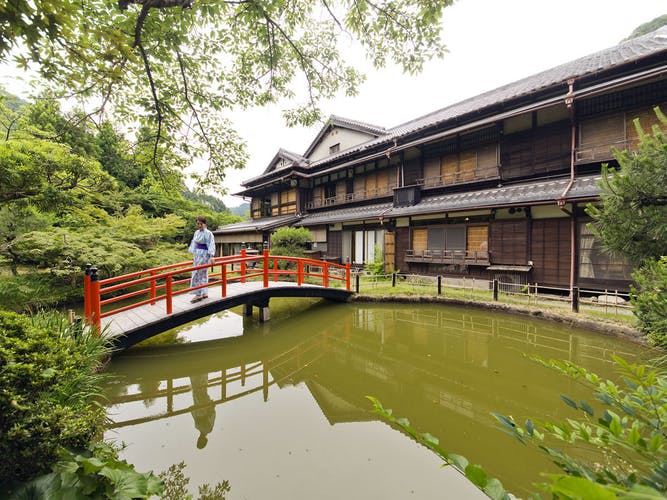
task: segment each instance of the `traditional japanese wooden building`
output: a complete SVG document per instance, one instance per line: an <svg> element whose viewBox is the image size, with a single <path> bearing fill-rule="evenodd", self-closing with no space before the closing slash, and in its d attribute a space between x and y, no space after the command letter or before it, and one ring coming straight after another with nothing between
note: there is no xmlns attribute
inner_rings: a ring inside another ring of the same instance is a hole
<svg viewBox="0 0 667 500"><path fill-rule="evenodd" d="M280 149L262 175L245 181L241 196L251 199L251 220L215 230L215 234L226 255L243 243L263 244L278 226L293 225L308 227L314 235L313 247L327 258L362 265L372 259L377 248L381 251L388 271L399 268L401 272L495 278L516 283L537 283L550 286L627 289L631 269L620 259L604 252L587 227L586 204L598 200L601 164L614 164L613 148L634 150L639 138L632 121L638 117L645 130L659 123L652 109L657 105L667 111L667 26L644 36L501 87L389 129L333 115L302 156Z"/></svg>

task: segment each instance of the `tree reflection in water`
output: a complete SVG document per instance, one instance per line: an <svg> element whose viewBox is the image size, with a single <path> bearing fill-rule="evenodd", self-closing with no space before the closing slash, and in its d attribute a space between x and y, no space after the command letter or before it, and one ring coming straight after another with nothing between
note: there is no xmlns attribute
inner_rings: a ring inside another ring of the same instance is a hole
<svg viewBox="0 0 667 500"><path fill-rule="evenodd" d="M161 498L164 500L180 500L194 498L188 492L187 486L190 482L190 478L185 476L184 472L185 466L184 461L171 466L170 468L158 475L164 482L165 488ZM229 481L225 480L212 487L208 484L201 485L198 490L199 494L197 498L200 500L226 500L226 494L230 492L231 488Z"/></svg>

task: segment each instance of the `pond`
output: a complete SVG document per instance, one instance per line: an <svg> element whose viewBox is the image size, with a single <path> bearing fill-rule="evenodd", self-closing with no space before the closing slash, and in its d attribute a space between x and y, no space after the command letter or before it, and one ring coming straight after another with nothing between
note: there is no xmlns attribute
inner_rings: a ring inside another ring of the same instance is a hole
<svg viewBox="0 0 667 500"><path fill-rule="evenodd" d="M138 346L114 358L109 367L108 413L113 422L104 437L127 445L121 455L142 471L162 472L173 464L184 462L190 492L196 495L199 485L229 481L228 499L384 499L485 498L450 468L442 468L439 457L375 415L367 395L376 397L397 416L406 417L417 431L433 433L448 452L462 454L497 478L516 496L527 497L542 472L556 470L543 453L518 443L498 429L492 411L514 416L515 420L574 417L574 413L559 398L562 393L574 399L593 399L581 386L528 359L527 355L570 360L604 376L613 377L613 355L635 360L646 352L642 347L623 340L540 320L484 310L437 304L336 304L305 299L272 299L270 321L263 324L232 309L162 335L157 342Z"/></svg>

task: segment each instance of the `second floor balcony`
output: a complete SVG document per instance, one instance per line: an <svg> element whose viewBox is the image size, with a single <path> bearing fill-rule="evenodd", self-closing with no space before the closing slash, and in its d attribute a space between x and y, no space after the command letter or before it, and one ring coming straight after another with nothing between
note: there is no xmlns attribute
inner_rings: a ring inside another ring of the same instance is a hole
<svg viewBox="0 0 667 500"><path fill-rule="evenodd" d="M428 176L416 181L424 188L429 188L468 183L484 180L500 179L500 166L492 166L459 171L458 172L446 173L436 176Z"/></svg>
<svg viewBox="0 0 667 500"><path fill-rule="evenodd" d="M305 208L306 210L332 206L372 199L392 196L393 192L394 186L385 186L351 193L347 193L330 197L321 198L309 201L305 203Z"/></svg>
<svg viewBox="0 0 667 500"><path fill-rule="evenodd" d="M603 143L583 145L579 147L575 150L575 163L579 164L600 162L614 160L613 150L611 149L636 151L638 142L637 138L623 140L611 141Z"/></svg>

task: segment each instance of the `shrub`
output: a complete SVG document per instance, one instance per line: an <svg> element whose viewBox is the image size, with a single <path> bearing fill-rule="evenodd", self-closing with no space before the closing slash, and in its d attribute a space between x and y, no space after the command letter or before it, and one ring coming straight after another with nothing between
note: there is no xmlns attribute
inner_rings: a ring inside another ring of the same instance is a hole
<svg viewBox="0 0 667 500"><path fill-rule="evenodd" d="M101 375L96 374L106 350L100 340L88 334L85 328L78 325L69 326L64 319L52 315L42 315L34 319L7 312L0 312L0 455L4 458L0 463L0 483L25 480L48 471L57 460L60 447L83 450L96 437L101 434L106 417L102 406L94 402L98 392Z"/></svg>
<svg viewBox="0 0 667 500"><path fill-rule="evenodd" d="M373 260L366 263L365 268L367 273L373 276L380 276L385 274L384 261L382 253L382 248L378 245L374 246Z"/></svg>
<svg viewBox="0 0 667 500"><path fill-rule="evenodd" d="M307 248L312 239L312 234L307 228L299 227L284 227L277 230L271 237L271 254L276 255L299 256L303 256L303 253Z"/></svg>
<svg viewBox="0 0 667 500"><path fill-rule="evenodd" d="M632 288L631 300L634 307L634 313L638 318L640 328L649 338L653 344L663 348L667 348L667 257L663 256L660 260L647 260L644 265L632 274L637 286Z"/></svg>

